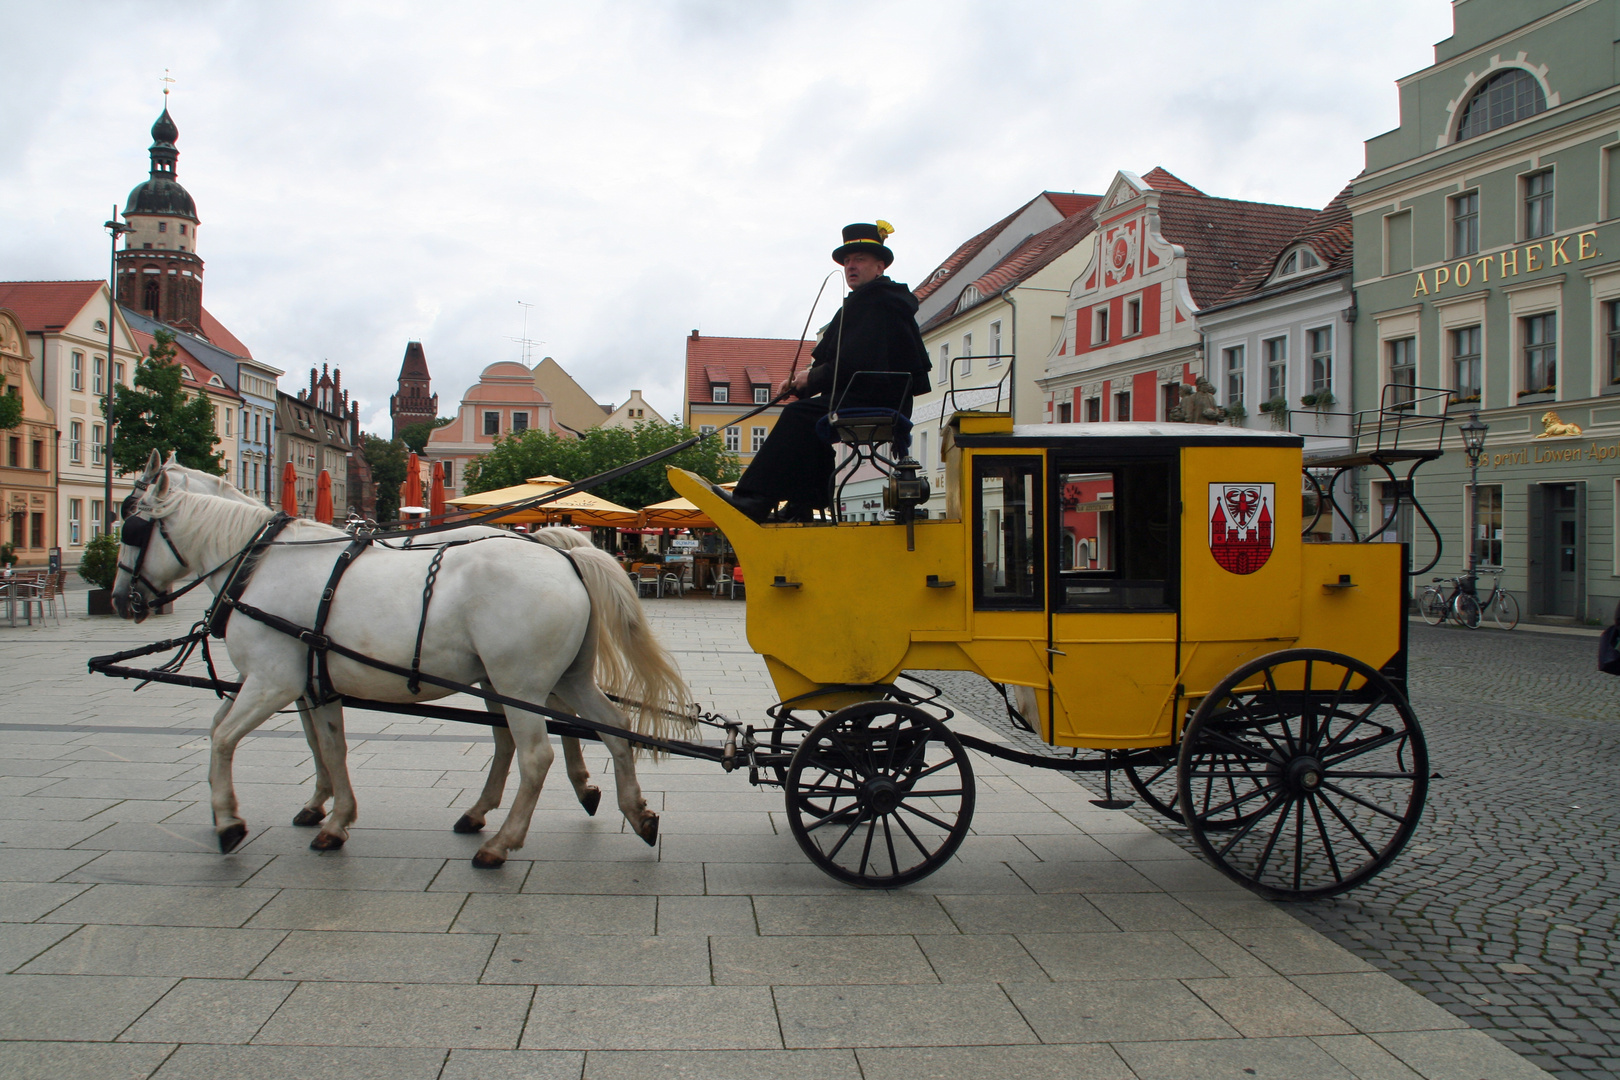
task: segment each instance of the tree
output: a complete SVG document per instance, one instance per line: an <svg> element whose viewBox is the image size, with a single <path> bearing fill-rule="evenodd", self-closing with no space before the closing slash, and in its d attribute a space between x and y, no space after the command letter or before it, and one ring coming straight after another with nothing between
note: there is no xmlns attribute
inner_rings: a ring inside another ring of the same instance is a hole
<svg viewBox="0 0 1620 1080"><path fill-rule="evenodd" d="M23 402L20 394L16 392L17 387L7 387L7 392L0 395L0 429L6 429L15 427L21 422L23 415Z"/></svg>
<svg viewBox="0 0 1620 1080"><path fill-rule="evenodd" d="M114 405L116 423L112 449L112 462L122 475L143 472L151 452L156 449L163 458L172 450L182 465L215 475L224 474L223 454L215 451L214 405L204 393L188 398L184 389L172 333L159 329L146 357L137 366L133 386L116 385Z"/></svg>
<svg viewBox="0 0 1620 1080"><path fill-rule="evenodd" d="M376 519L380 522L392 521L397 517L399 502L399 490L406 477L408 463L406 446L402 439L387 440L369 433L362 433L362 445L366 461L370 464L373 478L377 486Z"/></svg>
<svg viewBox="0 0 1620 1080"><path fill-rule="evenodd" d="M577 439L535 429L498 440L494 450L466 466L465 490L470 494L518 484L533 476L553 475L570 480L580 480L638 460L693 437L695 433L683 426L643 421L630 428L594 428ZM707 438L661 461L591 489L595 495L634 509L671 498L674 494L665 477L665 467L671 465L686 469L718 483L737 478L742 470L735 454L725 450L719 437Z"/></svg>
<svg viewBox="0 0 1620 1080"><path fill-rule="evenodd" d="M408 449L419 454L424 454L427 442L432 431L453 422L453 417L442 417L431 421L421 421L407 425L401 428L399 437Z"/></svg>

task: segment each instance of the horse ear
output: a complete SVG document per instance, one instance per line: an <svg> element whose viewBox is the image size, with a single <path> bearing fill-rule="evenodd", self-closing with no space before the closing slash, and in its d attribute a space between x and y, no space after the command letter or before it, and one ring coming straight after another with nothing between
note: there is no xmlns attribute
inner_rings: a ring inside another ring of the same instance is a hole
<svg viewBox="0 0 1620 1080"><path fill-rule="evenodd" d="M168 493L170 489L170 474L166 471L160 471L155 488L156 495L159 500L163 499Z"/></svg>
<svg viewBox="0 0 1620 1080"><path fill-rule="evenodd" d="M163 462L158 450L155 447L150 453L143 479L149 482L155 477L162 467Z"/></svg>
<svg viewBox="0 0 1620 1080"><path fill-rule="evenodd" d="M165 465L173 464L177 462L177 450L171 450L164 462Z"/></svg>

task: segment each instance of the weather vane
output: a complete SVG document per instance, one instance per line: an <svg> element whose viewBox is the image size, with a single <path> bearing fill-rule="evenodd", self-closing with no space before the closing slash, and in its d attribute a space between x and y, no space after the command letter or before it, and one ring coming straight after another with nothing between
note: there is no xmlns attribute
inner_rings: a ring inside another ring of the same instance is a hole
<svg viewBox="0 0 1620 1080"><path fill-rule="evenodd" d="M164 84L162 92L166 99L170 93L170 86L176 82L169 74L170 69L165 69L165 75L159 79L160 83Z"/></svg>

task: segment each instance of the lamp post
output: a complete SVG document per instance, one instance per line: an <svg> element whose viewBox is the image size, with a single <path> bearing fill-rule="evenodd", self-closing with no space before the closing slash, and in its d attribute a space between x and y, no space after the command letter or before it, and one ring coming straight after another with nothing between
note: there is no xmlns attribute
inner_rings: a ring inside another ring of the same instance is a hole
<svg viewBox="0 0 1620 1080"><path fill-rule="evenodd" d="M118 222L118 206L114 203L112 218L103 224L111 236L111 254L109 272L108 352L104 377L104 414L105 418L103 531L110 534L112 530L113 423L116 309L116 263L117 241L131 226Z"/></svg>
<svg viewBox="0 0 1620 1080"><path fill-rule="evenodd" d="M1473 535L1469 536L1468 574L1472 577L1475 571L1478 559L1479 510L1479 495L1477 481L1479 464L1483 456L1485 439L1489 425L1480 420L1478 411L1473 411L1467 421L1459 427L1471 469L1471 531Z"/></svg>

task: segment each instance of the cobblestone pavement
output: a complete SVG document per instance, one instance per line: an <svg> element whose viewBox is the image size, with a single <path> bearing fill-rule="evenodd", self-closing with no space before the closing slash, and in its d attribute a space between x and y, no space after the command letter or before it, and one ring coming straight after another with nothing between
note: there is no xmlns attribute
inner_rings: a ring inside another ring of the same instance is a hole
<svg viewBox="0 0 1620 1080"><path fill-rule="evenodd" d="M363 815L343 851L309 852L310 831L284 824L307 795L312 768L295 716L275 717L238 751L235 776L251 835L232 856L217 853L205 795L211 694L87 676L84 657L180 634L201 611L192 594L178 612L137 627L103 618L0 632L0 1080L264 1080L319 1076L324 1080L770 1080L981 1080L1531 1080L1546 1074L1276 906L1253 897L1128 814L1099 811L1068 778L972 754L979 799L968 841L939 873L900 891L853 891L810 866L788 831L781 795L697 760L644 761L639 769L648 801L664 815L655 848L626 832L607 790L599 814L587 818L555 770L525 847L498 872L467 865L480 839L447 828L484 782L489 733L463 725L349 710L349 760ZM706 707L758 722L775 691L743 635L743 604L696 599L648 601L648 614ZM993 740L997 733L963 717L957 728ZM604 789L604 752L587 752Z"/></svg>
<svg viewBox="0 0 1620 1080"><path fill-rule="evenodd" d="M1597 672L1593 637L1412 626L1410 635L1410 689L1435 772L1422 825L1402 857L1375 880L1343 897L1287 907L1295 916L1553 1074L1564 1078L1620 1077L1620 976L1616 932L1620 909L1620 680ZM993 689L975 676L931 672L971 714L991 723L1005 714ZM1129 812L1192 850L1184 831L1140 806Z"/></svg>

